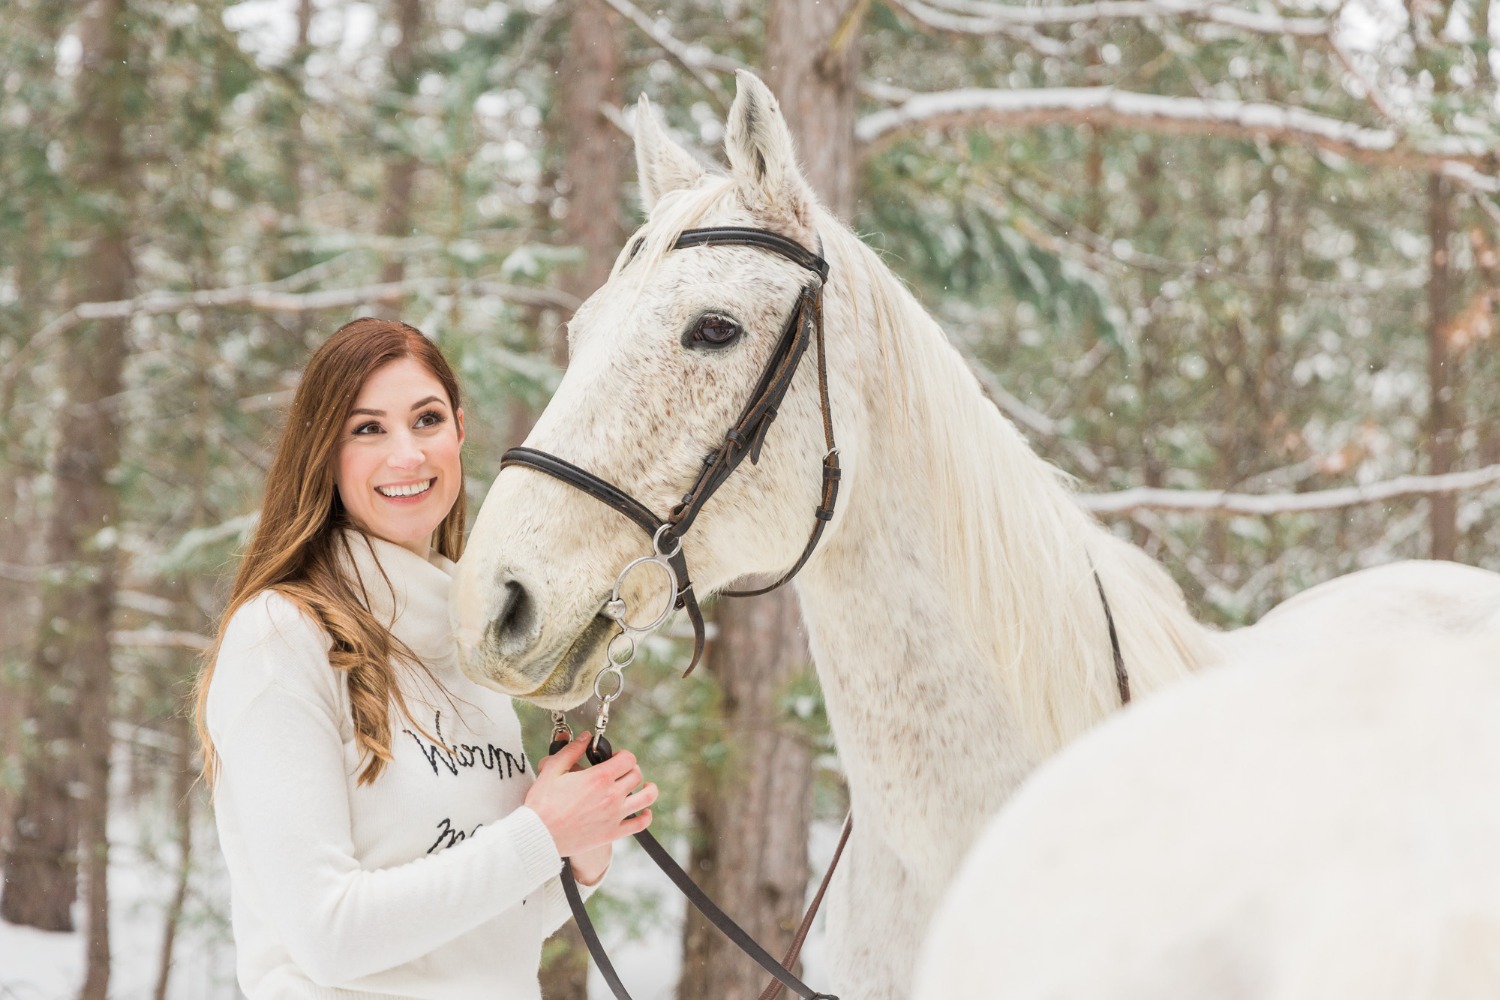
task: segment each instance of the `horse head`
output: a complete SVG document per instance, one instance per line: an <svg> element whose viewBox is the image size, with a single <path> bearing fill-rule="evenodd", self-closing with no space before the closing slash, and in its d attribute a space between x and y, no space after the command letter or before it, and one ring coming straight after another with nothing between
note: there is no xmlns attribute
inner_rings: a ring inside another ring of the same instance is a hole
<svg viewBox="0 0 1500 1000"><path fill-rule="evenodd" d="M623 248L606 283L581 306L569 323L570 365L556 393L523 447L555 457L614 485L663 521L681 504L763 380L810 290L822 283L807 263L752 245L677 245L684 230L729 227L774 233L815 260L821 245L818 227L836 224L820 209L797 165L792 138L773 95L756 77L742 72L725 127L728 175L706 169L668 136L643 96L637 117L636 154L641 194L648 219ZM497 477L479 513L455 583L452 616L463 669L473 680L551 708L570 708L586 699L615 624L604 612L622 568L652 549L643 528L579 488L528 467L509 466ZM714 492L679 538L694 592L701 599L744 576L781 574L797 563L808 539L824 487L819 473L828 454L814 347L806 352L761 439ZM633 624L650 619L672 599L666 573L638 572L623 579L620 593ZM851 441L840 438L846 468Z"/></svg>

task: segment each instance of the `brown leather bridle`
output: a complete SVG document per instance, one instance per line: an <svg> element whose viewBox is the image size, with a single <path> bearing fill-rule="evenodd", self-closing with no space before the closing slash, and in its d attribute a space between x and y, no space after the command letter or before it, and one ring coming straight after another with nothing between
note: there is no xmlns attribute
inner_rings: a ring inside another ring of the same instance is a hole
<svg viewBox="0 0 1500 1000"><path fill-rule="evenodd" d="M669 562L678 582L672 605L686 611L694 631L694 653L686 673L690 673L702 657L705 641L705 627L680 543L707 502L746 458L757 464L765 438L809 345L816 343L819 400L827 449L822 464L821 496L809 538L798 560L773 583L756 589L722 591L725 596L743 597L767 593L787 583L809 560L836 508L840 471L831 413L823 329L822 290L829 274L827 261L789 238L761 229L718 227L683 231L671 249L707 246L742 246L770 250L811 272L817 278L802 289L767 365L741 412L716 449L708 454L691 488L663 519L615 484L552 454L524 446L509 449L501 458L501 468L518 464L548 474L578 489L631 519L651 537L658 552Z"/></svg>

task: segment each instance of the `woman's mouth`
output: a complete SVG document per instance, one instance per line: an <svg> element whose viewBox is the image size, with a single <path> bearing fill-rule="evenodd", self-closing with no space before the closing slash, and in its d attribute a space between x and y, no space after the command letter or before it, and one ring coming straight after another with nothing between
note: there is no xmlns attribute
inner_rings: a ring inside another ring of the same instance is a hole
<svg viewBox="0 0 1500 1000"><path fill-rule="evenodd" d="M375 491L387 499L400 500L410 500L424 495L435 485L436 479L432 478L413 483L394 485L376 486Z"/></svg>

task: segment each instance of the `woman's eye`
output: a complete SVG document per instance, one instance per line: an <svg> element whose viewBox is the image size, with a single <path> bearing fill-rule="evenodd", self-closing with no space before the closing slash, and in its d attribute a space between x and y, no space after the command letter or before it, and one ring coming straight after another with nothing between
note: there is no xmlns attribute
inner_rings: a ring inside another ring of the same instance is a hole
<svg viewBox="0 0 1500 1000"><path fill-rule="evenodd" d="M357 425L352 432L355 436L374 434L382 431L378 423L372 421Z"/></svg>
<svg viewBox="0 0 1500 1000"><path fill-rule="evenodd" d="M724 316L710 314L700 318L690 331L687 340L689 344L699 344L716 347L721 347L732 343L742 332L738 324Z"/></svg>
<svg viewBox="0 0 1500 1000"><path fill-rule="evenodd" d="M443 415L436 411L426 411L417 418L416 425L419 428L436 426L442 423L444 419Z"/></svg>

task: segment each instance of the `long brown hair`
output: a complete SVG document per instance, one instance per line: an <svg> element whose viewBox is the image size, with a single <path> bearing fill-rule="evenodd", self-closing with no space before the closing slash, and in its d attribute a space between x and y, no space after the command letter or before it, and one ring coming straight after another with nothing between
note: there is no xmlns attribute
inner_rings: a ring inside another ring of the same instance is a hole
<svg viewBox="0 0 1500 1000"><path fill-rule="evenodd" d="M369 612L339 566L337 551L348 544L343 530L352 525L335 486L338 446L345 421L367 379L386 364L410 358L421 364L442 384L455 414L461 405L459 386L451 368L435 344L415 328L395 321L361 317L341 327L311 356L299 384L266 479L265 494L257 526L241 560L216 639L204 658L196 689L196 723L203 750L203 777L212 790L220 765L206 723L206 700L225 626L239 608L266 590L274 590L294 602L326 631L333 641L329 656L331 668L346 672L356 739L367 762L358 777L361 785L375 780L391 756L390 702L409 717L392 658L420 665L416 657ZM454 506L433 534L434 549L454 561L462 554L467 502L461 486Z"/></svg>

